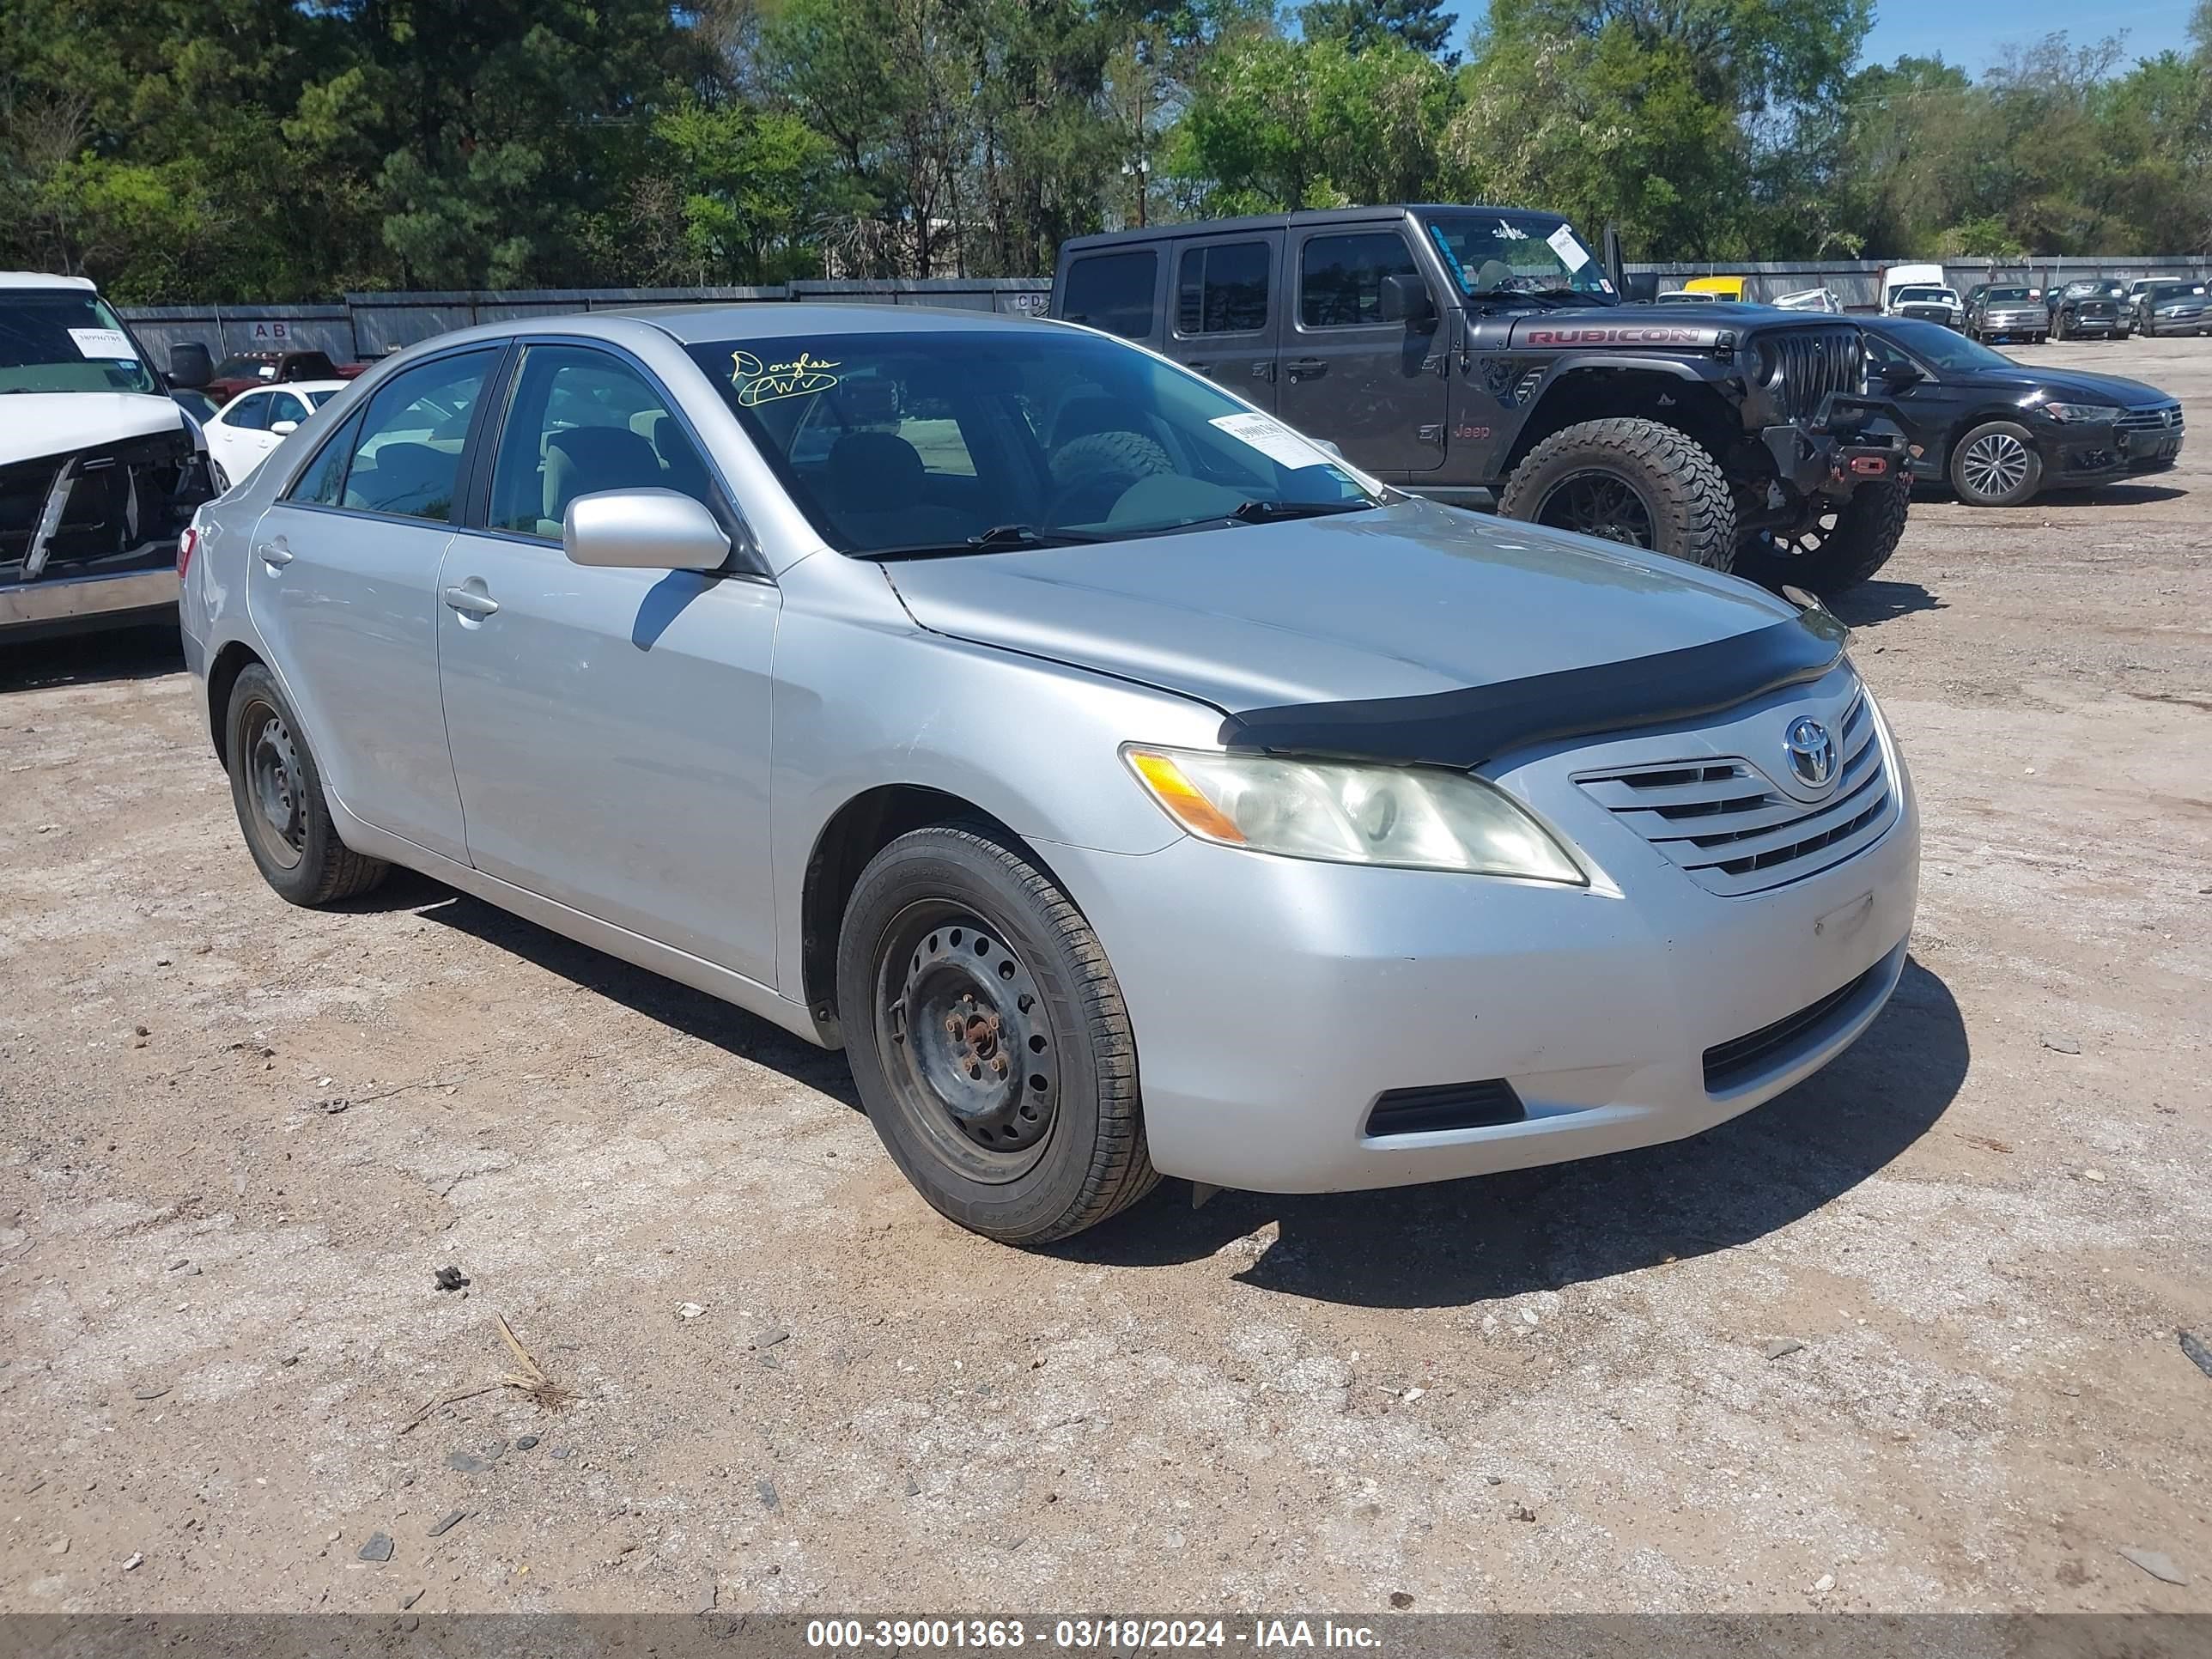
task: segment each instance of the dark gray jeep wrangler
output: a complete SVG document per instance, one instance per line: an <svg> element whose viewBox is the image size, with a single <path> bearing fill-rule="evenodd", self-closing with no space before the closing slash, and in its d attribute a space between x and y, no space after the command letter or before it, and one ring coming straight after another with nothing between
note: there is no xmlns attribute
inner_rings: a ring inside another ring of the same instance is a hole
<svg viewBox="0 0 2212 1659"><path fill-rule="evenodd" d="M1727 302L1623 304L1620 279L1561 216L1516 209L1405 205L1274 215L1078 238L1060 248L1049 314L1140 342L1218 381L1382 480L1425 496L1644 546L1764 582L1832 595L1869 578L1893 552L1905 523L1911 478L1904 440L1881 398L1867 395L1867 359L1857 325L1836 316Z"/></svg>

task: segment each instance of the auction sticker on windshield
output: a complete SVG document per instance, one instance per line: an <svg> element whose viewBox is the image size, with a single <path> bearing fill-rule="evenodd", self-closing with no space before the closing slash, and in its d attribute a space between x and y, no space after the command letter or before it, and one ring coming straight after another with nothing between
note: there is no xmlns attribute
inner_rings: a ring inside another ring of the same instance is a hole
<svg viewBox="0 0 2212 1659"><path fill-rule="evenodd" d="M1547 239L1547 244L1556 252L1571 273L1578 271L1589 262L1592 256L1583 246L1571 226L1563 222L1553 230Z"/></svg>
<svg viewBox="0 0 2212 1659"><path fill-rule="evenodd" d="M1214 417L1208 423L1281 465L1294 469L1334 465L1333 458L1290 428L1265 414L1252 412Z"/></svg>
<svg viewBox="0 0 2212 1659"><path fill-rule="evenodd" d="M93 328L70 328L68 332L82 357L97 360L137 360L137 356L128 336L120 330Z"/></svg>

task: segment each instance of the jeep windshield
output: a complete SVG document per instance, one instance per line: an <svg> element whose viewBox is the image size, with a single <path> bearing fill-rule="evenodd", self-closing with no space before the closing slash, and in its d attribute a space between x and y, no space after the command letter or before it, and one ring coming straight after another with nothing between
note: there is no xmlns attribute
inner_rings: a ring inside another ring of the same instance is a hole
<svg viewBox="0 0 2212 1659"><path fill-rule="evenodd" d="M1041 325L1029 330L825 332L698 344L688 347L801 512L830 546L858 557L895 558L1006 552L1068 543L1110 541L1209 527L1237 534L1273 520L1364 510L1380 503L1381 491L1290 428L1236 401L1206 380L1118 341L1072 327Z"/></svg>
<svg viewBox="0 0 2212 1659"><path fill-rule="evenodd" d="M1555 215L1486 209L1425 216L1424 228L1466 296L1473 299L1532 298L1557 304L1608 305L1618 301L1600 261L1565 219Z"/></svg>
<svg viewBox="0 0 2212 1659"><path fill-rule="evenodd" d="M80 289L10 289L0 290L0 394L23 392L117 392L155 393L161 387L118 316L96 295Z"/></svg>

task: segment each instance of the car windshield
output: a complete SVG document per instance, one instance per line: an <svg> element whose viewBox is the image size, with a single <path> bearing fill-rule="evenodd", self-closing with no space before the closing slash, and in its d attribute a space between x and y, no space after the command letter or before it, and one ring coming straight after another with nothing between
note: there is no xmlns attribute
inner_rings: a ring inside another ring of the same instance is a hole
<svg viewBox="0 0 2212 1659"><path fill-rule="evenodd" d="M1565 219L1554 215L1512 210L1484 210L1428 216L1425 227L1449 270L1468 295L1512 293L1551 293L1598 303L1612 303L1614 292L1600 261Z"/></svg>
<svg viewBox="0 0 2212 1659"><path fill-rule="evenodd" d="M2014 288L1993 288L1987 290L1984 297L1987 302L2010 302L2028 301L2032 296L2032 290L2024 287Z"/></svg>
<svg viewBox="0 0 2212 1659"><path fill-rule="evenodd" d="M1936 287L1910 287L1897 290L1895 299L1899 303L1941 303L1954 298L1949 289Z"/></svg>
<svg viewBox="0 0 2212 1659"><path fill-rule="evenodd" d="M1080 329L1042 324L988 331L830 332L701 343L688 348L810 522L833 548L865 557L991 551L1061 542L1100 541L1364 509L1380 500L1362 480L1292 430L1151 354Z"/></svg>
<svg viewBox="0 0 2212 1659"><path fill-rule="evenodd" d="M2185 297L2203 295L2205 290L2202 285L2185 283L2166 283L2154 286L2146 291L2154 302L2163 302Z"/></svg>
<svg viewBox="0 0 2212 1659"><path fill-rule="evenodd" d="M155 392L161 387L120 319L100 297L82 290L0 289L0 392Z"/></svg>
<svg viewBox="0 0 2212 1659"><path fill-rule="evenodd" d="M2023 366L1994 350L1973 342L1942 324L1905 319L1889 324L1880 331L1880 337L1895 342L1913 356L1939 369L1955 372L1996 371L2017 374Z"/></svg>
<svg viewBox="0 0 2212 1659"><path fill-rule="evenodd" d="M216 365L213 377L219 380L235 379L253 379L273 380L276 371L276 361L273 356L234 356L225 359Z"/></svg>

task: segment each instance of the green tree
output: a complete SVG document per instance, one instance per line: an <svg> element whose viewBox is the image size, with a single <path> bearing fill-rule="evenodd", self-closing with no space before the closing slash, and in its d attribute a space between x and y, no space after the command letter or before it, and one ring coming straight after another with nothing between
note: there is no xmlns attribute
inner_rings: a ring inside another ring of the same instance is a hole
<svg viewBox="0 0 2212 1659"><path fill-rule="evenodd" d="M1425 55L1439 58L1448 68L1457 64L1460 54L1446 52L1453 18L1444 0L1311 0L1298 11L1301 33L1308 40L1338 39L1356 53L1393 40Z"/></svg>

